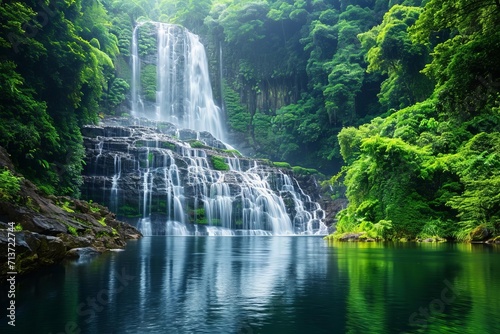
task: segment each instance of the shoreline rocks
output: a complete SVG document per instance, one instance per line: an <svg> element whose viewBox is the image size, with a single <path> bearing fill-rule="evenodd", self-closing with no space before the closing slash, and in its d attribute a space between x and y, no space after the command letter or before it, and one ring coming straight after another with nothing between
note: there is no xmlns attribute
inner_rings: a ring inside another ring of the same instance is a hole
<svg viewBox="0 0 500 334"><path fill-rule="evenodd" d="M9 242L12 250L12 238L15 237L15 270L19 276L38 270L43 267L59 263L69 255L74 256L75 251L67 253L73 249L85 247L91 247L101 253L108 250L125 247L127 240L137 239L142 236L140 232L132 226L117 220L114 214L101 205L67 197L46 196L32 183L16 173L5 149L0 146L0 169L9 169L13 175L20 178L20 190L15 199L8 201L0 199L0 277L5 277L7 273L13 271L8 265Z"/></svg>

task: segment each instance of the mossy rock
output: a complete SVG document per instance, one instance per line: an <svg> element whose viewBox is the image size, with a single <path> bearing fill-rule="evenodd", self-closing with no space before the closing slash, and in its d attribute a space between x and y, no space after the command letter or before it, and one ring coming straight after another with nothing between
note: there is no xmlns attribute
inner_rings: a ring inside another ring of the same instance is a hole
<svg viewBox="0 0 500 334"><path fill-rule="evenodd" d="M470 232L470 240L473 241L484 241L492 237L492 233L485 225L481 224L474 229Z"/></svg>

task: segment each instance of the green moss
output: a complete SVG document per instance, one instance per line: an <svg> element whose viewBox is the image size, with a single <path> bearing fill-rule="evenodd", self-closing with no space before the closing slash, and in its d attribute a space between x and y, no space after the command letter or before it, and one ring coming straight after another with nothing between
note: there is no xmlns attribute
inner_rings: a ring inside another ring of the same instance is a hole
<svg viewBox="0 0 500 334"><path fill-rule="evenodd" d="M238 150L234 149L226 149L221 151L228 154L234 155L238 157L243 157L243 156Z"/></svg>
<svg viewBox="0 0 500 334"><path fill-rule="evenodd" d="M228 164L224 161L224 158L219 156L211 156L210 158L214 169L216 170L223 171L227 171L230 169Z"/></svg>
<svg viewBox="0 0 500 334"><path fill-rule="evenodd" d="M96 238L108 237L110 236L108 232L106 231L100 231L96 234Z"/></svg>
<svg viewBox="0 0 500 334"><path fill-rule="evenodd" d="M204 208L199 208L195 210L190 210L189 215L193 221L197 224L207 224L207 222L206 213Z"/></svg>
<svg viewBox="0 0 500 334"><path fill-rule="evenodd" d="M78 234L76 228L72 226L67 226L68 232L72 235L76 237L78 236Z"/></svg>
<svg viewBox="0 0 500 334"><path fill-rule="evenodd" d="M205 148L209 148L209 147L205 145L205 144L198 140L192 140L194 141L190 141L190 146L193 148L198 148L200 149Z"/></svg>
<svg viewBox="0 0 500 334"><path fill-rule="evenodd" d="M176 146L174 143L168 142L162 141L164 142L160 142L160 147L164 149L175 150Z"/></svg>
<svg viewBox="0 0 500 334"><path fill-rule="evenodd" d="M271 160L267 159L260 159L260 160L263 165L272 166L273 166L273 162Z"/></svg>
<svg viewBox="0 0 500 334"><path fill-rule="evenodd" d="M69 213L73 213L75 212L72 208L68 207L70 206L70 202L69 201L65 201L61 204L60 202L59 205L64 211L65 211Z"/></svg>
<svg viewBox="0 0 500 334"><path fill-rule="evenodd" d="M281 168L292 169L291 165L289 163L285 162L273 162L273 166L279 168Z"/></svg>
<svg viewBox="0 0 500 334"><path fill-rule="evenodd" d="M99 219L98 222L103 226L107 226L106 222L105 221L105 217L103 217Z"/></svg>
<svg viewBox="0 0 500 334"><path fill-rule="evenodd" d="M23 228L21 224L16 224L14 230L18 232L19 232L23 230Z"/></svg>
<svg viewBox="0 0 500 334"><path fill-rule="evenodd" d="M306 168L299 166L294 166L293 168L292 166L293 173L297 175L305 175L303 176L319 174L319 172L315 169L310 168Z"/></svg>
<svg viewBox="0 0 500 334"><path fill-rule="evenodd" d="M144 66L141 72L141 82L144 94L146 100L152 102L156 101L156 84L157 84L156 80L157 70L155 65L149 65Z"/></svg>
<svg viewBox="0 0 500 334"><path fill-rule="evenodd" d="M33 200L30 196L27 196L25 205L32 210L38 212L40 212L40 208Z"/></svg>
<svg viewBox="0 0 500 334"><path fill-rule="evenodd" d="M96 213L100 211L100 210L99 208L92 205L89 205L89 208L91 212Z"/></svg>

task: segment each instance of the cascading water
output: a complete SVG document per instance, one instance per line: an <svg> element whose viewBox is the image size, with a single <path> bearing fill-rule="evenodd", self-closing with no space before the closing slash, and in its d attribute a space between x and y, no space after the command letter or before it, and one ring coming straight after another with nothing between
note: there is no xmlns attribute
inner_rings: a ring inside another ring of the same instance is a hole
<svg viewBox="0 0 500 334"><path fill-rule="evenodd" d="M118 182L121 176L121 157L117 154L115 154L114 159L114 174L112 178L111 196L110 199L110 209L115 212L117 211L118 207L118 194L119 190L118 186Z"/></svg>
<svg viewBox="0 0 500 334"><path fill-rule="evenodd" d="M140 26L139 24L134 27L132 36L131 51L131 65L132 69L131 92L131 108L132 114L135 118L139 113L144 111L143 103L140 97L140 93L139 89L140 85L140 61L138 47L138 29Z"/></svg>
<svg viewBox="0 0 500 334"><path fill-rule="evenodd" d="M224 136L220 110L213 101L205 50L198 37L179 26L151 22L137 25L133 31L132 52L132 108L134 116L144 116L154 120L118 119L101 126L88 126L83 129L87 151L85 183L82 192L86 197L112 206L121 219L139 219L138 226L144 235L273 235L326 234L326 227L323 223L324 211L306 195L290 175L261 161L253 160L235 155L221 140ZM141 87L142 69L152 74L151 66L156 67L155 101L148 101L147 93L152 87ZM139 57L140 34L157 37L156 56L149 54ZM200 141L205 147L199 147Z"/></svg>
<svg viewBox="0 0 500 334"><path fill-rule="evenodd" d="M220 108L216 106L212 96L212 88L209 80L208 63L205 50L197 35L193 34L181 26L156 22L149 22L136 25L133 33L132 50L132 115L137 116L143 116L173 123L180 128L192 129L198 131L208 131L217 138L223 140L225 133L222 126ZM141 68L138 50L138 34L145 25L152 25L156 33L157 44L156 65L156 92L154 104L148 110L143 101L148 98L143 96L143 89L141 89Z"/></svg>

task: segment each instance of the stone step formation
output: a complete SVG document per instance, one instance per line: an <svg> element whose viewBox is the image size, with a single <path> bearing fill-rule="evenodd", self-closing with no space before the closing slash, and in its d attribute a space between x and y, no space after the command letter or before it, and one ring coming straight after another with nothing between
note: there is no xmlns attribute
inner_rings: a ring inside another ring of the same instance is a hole
<svg viewBox="0 0 500 334"><path fill-rule="evenodd" d="M173 123L127 118L108 120L99 126L87 126L82 129L87 154L82 192L84 197L106 205L122 219L129 221L134 220L144 235L267 235L326 234L327 230L323 222L324 212L319 205L303 192L290 170L284 170L270 166L268 161L245 158L208 133L189 130L177 130Z"/></svg>

